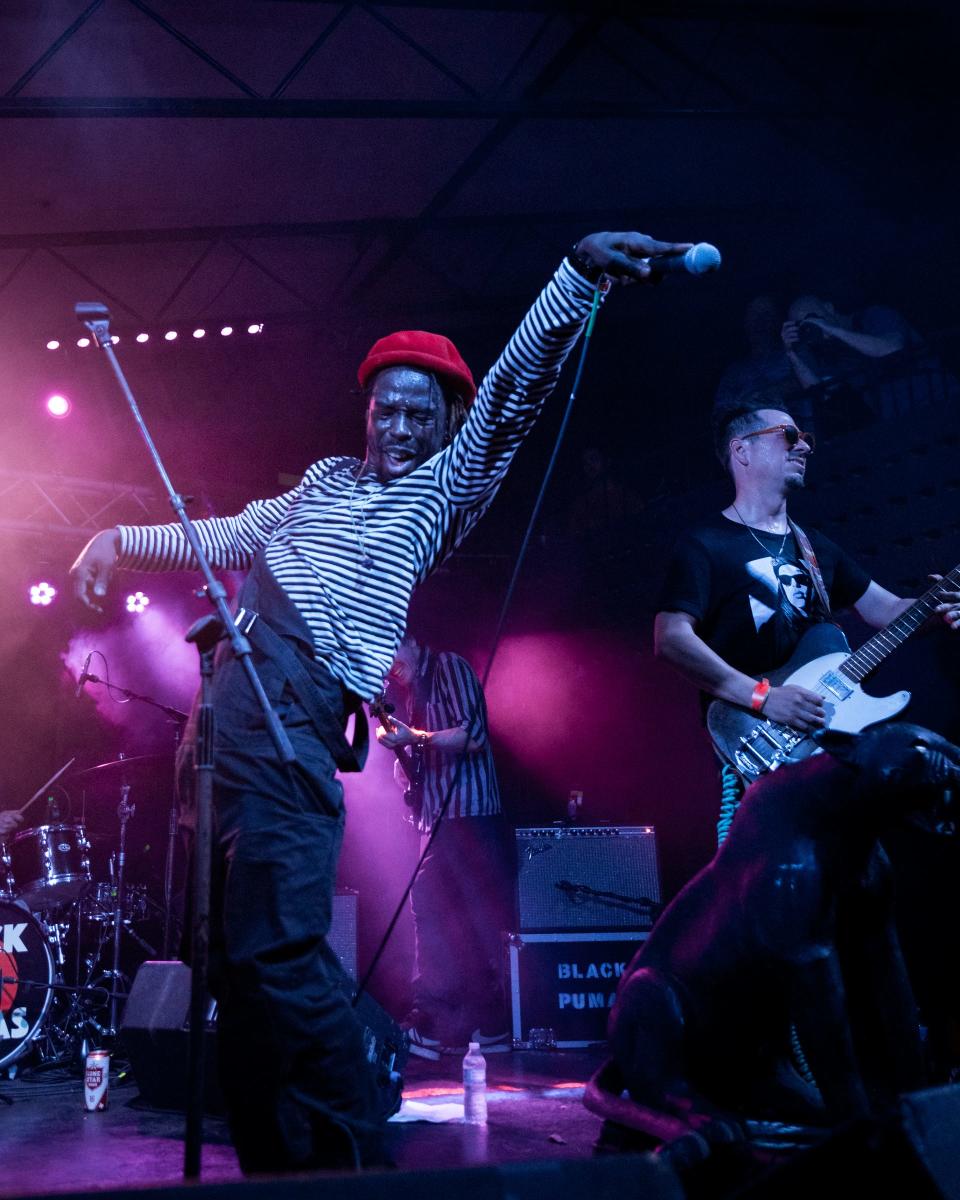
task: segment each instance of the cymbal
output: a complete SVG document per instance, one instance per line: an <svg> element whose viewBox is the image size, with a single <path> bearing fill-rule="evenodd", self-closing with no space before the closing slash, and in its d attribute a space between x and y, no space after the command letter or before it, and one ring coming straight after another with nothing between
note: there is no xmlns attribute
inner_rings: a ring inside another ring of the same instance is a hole
<svg viewBox="0 0 960 1200"><path fill-rule="evenodd" d="M91 782L103 779L110 775L122 775L125 770L141 771L150 766L163 762L170 763L171 756L170 752L158 752L150 754L125 757L99 764L73 773L74 778L89 778Z"/></svg>

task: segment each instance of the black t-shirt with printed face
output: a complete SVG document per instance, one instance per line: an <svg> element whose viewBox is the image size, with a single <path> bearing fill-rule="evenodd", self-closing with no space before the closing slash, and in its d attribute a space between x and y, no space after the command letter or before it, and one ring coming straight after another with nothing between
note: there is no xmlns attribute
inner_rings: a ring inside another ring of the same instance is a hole
<svg viewBox="0 0 960 1200"><path fill-rule="evenodd" d="M752 530L719 514L688 530L679 540L672 556L658 605L659 611L683 612L695 618L697 634L727 663L749 675L759 676L785 664L808 626L827 618L791 531L785 539L762 530ZM815 529L804 529L812 544L833 611L849 607L862 597L871 578L849 555Z"/></svg>

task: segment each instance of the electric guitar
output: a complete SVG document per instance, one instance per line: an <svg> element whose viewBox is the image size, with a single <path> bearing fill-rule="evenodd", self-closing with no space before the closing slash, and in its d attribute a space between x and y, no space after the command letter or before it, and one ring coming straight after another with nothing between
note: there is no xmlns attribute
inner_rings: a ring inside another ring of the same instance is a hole
<svg viewBox="0 0 960 1200"><path fill-rule="evenodd" d="M825 699L825 727L855 734L904 710L910 699L910 691L901 691L880 699L870 696L858 685L927 620L946 592L960 589L960 564L941 580L935 583L902 614L853 653L841 629L830 623L820 623L805 631L788 663L768 675L771 686L796 685L819 694ZM726 701L714 700L707 710L707 728L718 754L749 782L783 765L804 759L821 749L811 735L784 724L779 724Z"/></svg>
<svg viewBox="0 0 960 1200"><path fill-rule="evenodd" d="M410 810L409 818L415 825L418 821L421 813L424 773L424 758L423 749L419 746L412 746L408 755L405 747L395 747L393 751L408 783L403 795L403 800ZM371 715L377 719L383 728L389 732L395 731L396 725L392 715L395 708L381 695L369 705Z"/></svg>

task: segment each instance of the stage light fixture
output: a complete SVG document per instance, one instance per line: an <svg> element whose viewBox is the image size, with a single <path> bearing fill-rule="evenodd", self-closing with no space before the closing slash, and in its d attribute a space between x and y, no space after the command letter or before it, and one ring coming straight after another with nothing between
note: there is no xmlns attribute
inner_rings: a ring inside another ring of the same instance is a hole
<svg viewBox="0 0 960 1200"><path fill-rule="evenodd" d="M120 340L120 336L113 334L115 335L111 335L111 343L114 345L118 344Z"/></svg>
<svg viewBox="0 0 960 1200"><path fill-rule="evenodd" d="M226 337L230 336L234 331L232 326L226 325L221 328L220 332L221 336Z"/></svg>
<svg viewBox="0 0 960 1200"><path fill-rule="evenodd" d="M150 603L150 598L141 591L138 591L127 596L126 601L126 608L128 612L136 614L142 614Z"/></svg>
<svg viewBox="0 0 960 1200"><path fill-rule="evenodd" d="M60 343L57 339L52 339L46 343L46 348L49 350L54 351L60 348Z"/></svg>
<svg viewBox="0 0 960 1200"><path fill-rule="evenodd" d="M30 586L29 593L30 602L34 605L39 606L50 606L57 595L57 589L44 580Z"/></svg>
<svg viewBox="0 0 960 1200"><path fill-rule="evenodd" d="M77 342L77 346L80 348L84 348L89 347L91 343L90 339L85 337L80 337Z"/></svg>
<svg viewBox="0 0 960 1200"><path fill-rule="evenodd" d="M164 336L165 340L171 342L177 339L178 335L177 331L173 330L165 332Z"/></svg>
<svg viewBox="0 0 960 1200"><path fill-rule="evenodd" d="M146 343L149 339L149 334L145 332L140 332L136 337L136 341L141 344Z"/></svg>
<svg viewBox="0 0 960 1200"><path fill-rule="evenodd" d="M193 331L193 338L200 339L205 337L206 330L202 328L198 328Z"/></svg>
<svg viewBox="0 0 960 1200"><path fill-rule="evenodd" d="M263 330L263 323L256 323L248 325L247 332L250 334L260 334Z"/></svg>
<svg viewBox="0 0 960 1200"><path fill-rule="evenodd" d="M56 418L63 418L70 412L71 406L69 399L61 394L53 394L47 398L46 405L47 410L50 415Z"/></svg>

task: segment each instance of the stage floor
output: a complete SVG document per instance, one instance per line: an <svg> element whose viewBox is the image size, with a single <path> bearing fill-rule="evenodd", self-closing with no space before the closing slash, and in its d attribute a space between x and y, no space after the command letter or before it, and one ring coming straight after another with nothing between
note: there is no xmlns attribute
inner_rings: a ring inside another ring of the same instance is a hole
<svg viewBox="0 0 960 1200"><path fill-rule="evenodd" d="M103 1113L86 1113L80 1077L34 1072L25 1078L0 1082L0 1096L12 1102L8 1106L0 1099L0 1154L3 1196L25 1196L54 1192L136 1188L175 1184L183 1178L183 1115L143 1108L134 1083L111 1081L110 1107ZM503 1053L488 1057L489 1122L486 1127L419 1122L390 1125L389 1144L393 1158L402 1170L450 1168L526 1161L589 1157L601 1123L581 1106L583 1084L599 1063L599 1054L559 1051ZM411 1057L405 1077L404 1098L434 1105L462 1102L459 1059L446 1056L435 1063ZM206 1118L202 1181L224 1182L242 1179L223 1120Z"/></svg>

